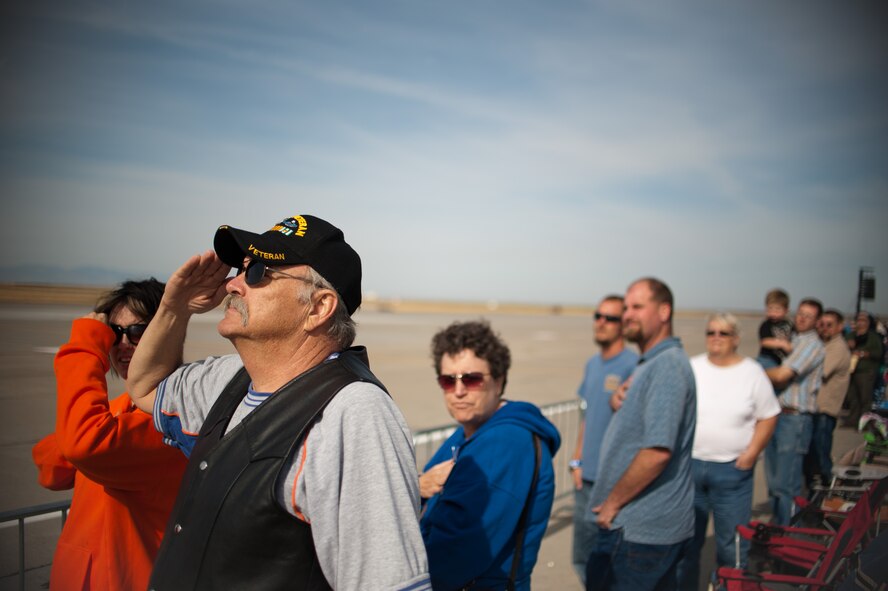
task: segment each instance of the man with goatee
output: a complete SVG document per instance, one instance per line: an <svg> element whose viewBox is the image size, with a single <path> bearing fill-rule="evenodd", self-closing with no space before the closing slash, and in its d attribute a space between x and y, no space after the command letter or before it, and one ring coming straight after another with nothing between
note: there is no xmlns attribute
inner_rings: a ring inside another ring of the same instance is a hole
<svg viewBox="0 0 888 591"><path fill-rule="evenodd" d="M602 443L600 466L590 500L590 509L599 527L596 546L587 563L586 588L626 591L671 590L677 587L677 562L694 532L693 483L691 472L691 453L696 420L696 392L694 375L680 341L672 335L673 296L667 285L655 278L643 278L631 284L626 294L622 329L626 338L639 346L641 357L621 406L610 421Z"/></svg>

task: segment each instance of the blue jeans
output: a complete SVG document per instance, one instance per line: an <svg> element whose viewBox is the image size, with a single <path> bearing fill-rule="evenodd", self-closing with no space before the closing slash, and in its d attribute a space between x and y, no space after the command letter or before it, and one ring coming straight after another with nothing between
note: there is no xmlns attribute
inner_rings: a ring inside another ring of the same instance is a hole
<svg viewBox="0 0 888 591"><path fill-rule="evenodd" d="M595 548L598 527L589 505L593 483L583 479L582 489L575 491L575 506L573 522L573 541L572 554L573 566L581 582L585 585L586 573L586 565L589 555Z"/></svg>
<svg viewBox="0 0 888 591"><path fill-rule="evenodd" d="M755 359L765 370L776 367L780 365L780 363L771 357L764 355L760 355Z"/></svg>
<svg viewBox="0 0 888 591"><path fill-rule="evenodd" d="M622 529L598 529L596 548L591 555L587 564L586 591L673 591L677 589L676 567L680 556L684 551L689 539L675 544L658 545L629 542L623 539Z"/></svg>
<svg viewBox="0 0 888 591"><path fill-rule="evenodd" d="M787 525L790 519L794 497L801 494L803 461L810 444L813 425L812 415L807 413L779 415L775 432L765 449L766 471L769 497L772 511L772 524Z"/></svg>
<svg viewBox="0 0 888 591"><path fill-rule="evenodd" d="M809 488L813 483L815 476L819 476L822 484L829 484L832 477L832 466L831 453L833 441L833 434L837 422L836 418L824 413L815 413L812 418L813 423L810 447L804 461L804 475Z"/></svg>
<svg viewBox="0 0 888 591"><path fill-rule="evenodd" d="M701 552L704 544L710 511L713 515L716 544L717 566L733 566L735 562L734 534L737 526L750 522L753 493L754 471L737 469L733 462L711 462L693 459L692 470L695 486L694 508L695 512L695 533L678 565L679 589L695 591L699 588L700 562ZM740 547L741 565L745 566L749 543L743 540Z"/></svg>

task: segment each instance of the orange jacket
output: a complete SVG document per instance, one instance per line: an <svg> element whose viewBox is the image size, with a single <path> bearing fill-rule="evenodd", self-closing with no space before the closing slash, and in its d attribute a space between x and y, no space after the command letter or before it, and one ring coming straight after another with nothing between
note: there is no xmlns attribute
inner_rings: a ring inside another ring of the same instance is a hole
<svg viewBox="0 0 888 591"><path fill-rule="evenodd" d="M152 417L135 408L126 393L109 402L105 376L110 368L108 353L114 342L114 333L107 325L92 319L74 320L69 342L61 347L55 358L57 385L56 430L34 446L32 454L39 471L39 484L54 491L74 487L71 510L57 545L50 577L50 587L53 591L90 589L114 591L145 590L150 574L187 460L181 452L163 444L161 434L154 429Z"/></svg>

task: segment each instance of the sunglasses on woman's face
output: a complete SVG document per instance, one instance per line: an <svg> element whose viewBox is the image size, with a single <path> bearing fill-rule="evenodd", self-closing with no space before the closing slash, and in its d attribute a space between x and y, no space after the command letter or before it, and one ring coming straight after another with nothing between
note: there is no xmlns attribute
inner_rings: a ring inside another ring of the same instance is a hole
<svg viewBox="0 0 888 591"><path fill-rule="evenodd" d="M734 333L730 331L714 330L707 330L705 334L708 337L720 337L729 338L734 336Z"/></svg>
<svg viewBox="0 0 888 591"><path fill-rule="evenodd" d="M125 334L132 345L138 344L148 325L147 323L140 323L138 324L133 324L125 327L114 324L109 324L110 328L114 331L116 338L114 344L115 345L119 344Z"/></svg>
<svg viewBox="0 0 888 591"><path fill-rule="evenodd" d="M479 388L484 382L484 378L487 374L480 372L471 372L463 374L454 374L448 375L442 374L437 376L437 381L440 387L446 392L454 391L457 381L461 381L465 388L468 390Z"/></svg>

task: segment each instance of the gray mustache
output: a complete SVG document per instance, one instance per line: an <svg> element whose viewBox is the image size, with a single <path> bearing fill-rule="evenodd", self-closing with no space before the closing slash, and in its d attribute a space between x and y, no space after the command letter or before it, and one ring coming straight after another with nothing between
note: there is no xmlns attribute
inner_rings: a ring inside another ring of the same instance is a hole
<svg viewBox="0 0 888 591"><path fill-rule="evenodd" d="M246 305L242 298L235 294L228 294L223 301L223 311L227 311L229 308L233 308L242 316L242 326L246 327L249 317L249 313Z"/></svg>

